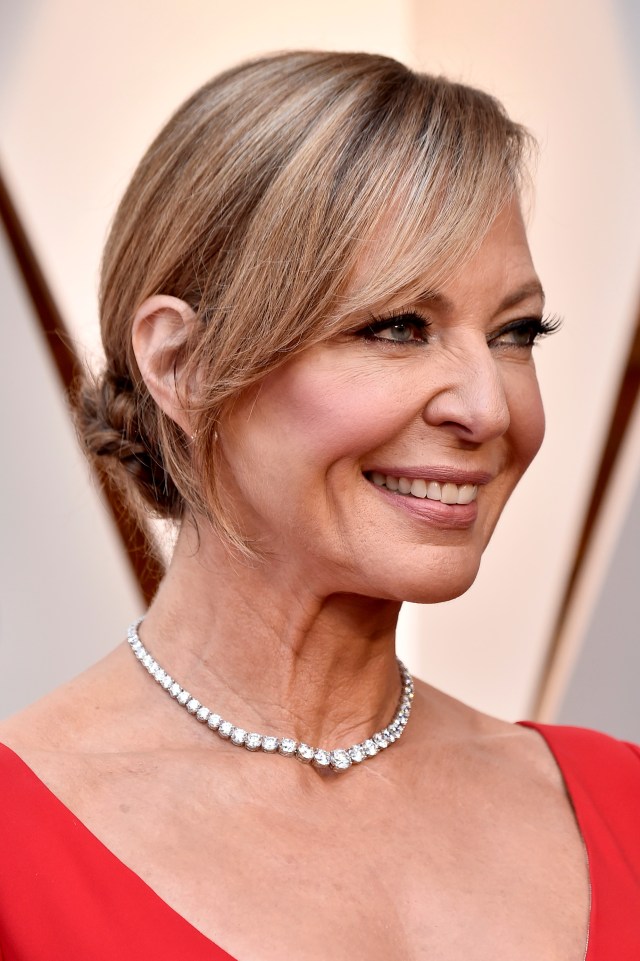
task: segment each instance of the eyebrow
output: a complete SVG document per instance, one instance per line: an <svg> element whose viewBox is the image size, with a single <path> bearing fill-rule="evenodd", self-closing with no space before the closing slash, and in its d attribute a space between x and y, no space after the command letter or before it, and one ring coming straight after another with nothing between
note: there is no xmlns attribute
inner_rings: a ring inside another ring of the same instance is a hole
<svg viewBox="0 0 640 961"><path fill-rule="evenodd" d="M536 279L520 287L506 295L500 303L495 313L497 314L509 309L532 297L539 297L544 307L545 299L545 294L540 281ZM428 304L447 312L451 312L455 309L453 302L443 294L433 289L426 289L417 296L416 301Z"/></svg>
<svg viewBox="0 0 640 961"><path fill-rule="evenodd" d="M498 312L505 310L518 305L521 302L532 297L540 297L543 307L545 303L545 294L540 281L535 280L519 288L515 291L505 297L498 308Z"/></svg>

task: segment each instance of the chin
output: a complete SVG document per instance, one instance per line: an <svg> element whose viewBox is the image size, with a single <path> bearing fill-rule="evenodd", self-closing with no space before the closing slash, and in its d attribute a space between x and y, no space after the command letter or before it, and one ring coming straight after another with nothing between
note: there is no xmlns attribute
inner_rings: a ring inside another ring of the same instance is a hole
<svg viewBox="0 0 640 961"><path fill-rule="evenodd" d="M424 604L435 604L455 599L465 593L475 581L480 565L480 557L466 557L461 564L459 557L454 559L441 558L440 563L427 566L418 571L398 571L392 582L387 578L386 583L371 585L371 595L397 601Z"/></svg>
<svg viewBox="0 0 640 961"><path fill-rule="evenodd" d="M472 585L475 579L475 575L474 577L454 583L433 583L423 584L407 591L402 599L403 601L420 604L434 604L441 603L452 600L466 593Z"/></svg>

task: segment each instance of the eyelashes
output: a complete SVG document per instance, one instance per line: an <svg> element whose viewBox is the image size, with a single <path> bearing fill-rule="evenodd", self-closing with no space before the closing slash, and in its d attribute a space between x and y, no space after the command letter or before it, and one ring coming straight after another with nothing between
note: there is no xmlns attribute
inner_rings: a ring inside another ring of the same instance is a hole
<svg viewBox="0 0 640 961"><path fill-rule="evenodd" d="M415 311L400 310L381 317L373 317L367 325L353 332L354 336L367 341L380 343L384 345L408 345L425 344L429 342L429 330L432 326L431 322ZM519 318L487 334L487 342L489 346L501 347L530 348L539 340L556 332L562 327L563 319L555 314L554 315Z"/></svg>
<svg viewBox="0 0 640 961"><path fill-rule="evenodd" d="M556 315L549 315L541 317L525 318L516 320L498 329L487 337L488 345L519 347L525 348L533 346L537 341L558 331L562 325L562 318Z"/></svg>
<svg viewBox="0 0 640 961"><path fill-rule="evenodd" d="M564 318L556 314L557 315L546 315L539 320L539 328L538 335L541 337L551 335L560 330L564 322Z"/></svg>
<svg viewBox="0 0 640 961"><path fill-rule="evenodd" d="M427 319L413 311L405 311L401 310L377 318L373 316L369 324L355 332L355 336L365 340L398 344L419 343L426 343L428 339L427 334L431 324Z"/></svg>

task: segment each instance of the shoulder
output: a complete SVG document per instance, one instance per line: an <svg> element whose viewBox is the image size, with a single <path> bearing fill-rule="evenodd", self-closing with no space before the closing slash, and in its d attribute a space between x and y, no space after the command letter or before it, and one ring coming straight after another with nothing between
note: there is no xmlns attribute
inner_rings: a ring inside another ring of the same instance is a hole
<svg viewBox="0 0 640 961"><path fill-rule="evenodd" d="M133 741L132 729L140 719L140 683L142 679L126 670L126 661L122 649L117 648L102 660L18 713L0 721L0 743L4 743L27 761L30 756L42 753L63 755L84 754L106 751L116 753L121 750L129 750Z"/></svg>
<svg viewBox="0 0 640 961"><path fill-rule="evenodd" d="M424 755L429 752L428 762L423 766L427 778L433 767L433 753L439 746L447 759L454 758L459 769L476 780L485 781L489 778L499 784L502 796L534 793L542 804L556 805L565 803L565 786L557 763L545 740L535 730L488 715L422 682L416 682L416 697L424 702L424 710L415 718L422 727L418 750Z"/></svg>
<svg viewBox="0 0 640 961"><path fill-rule="evenodd" d="M598 731L578 727L534 724L528 725L545 739L562 775L587 852L592 888L592 918L590 955L611 957L613 947L638 945L637 910L640 888L640 747Z"/></svg>
<svg viewBox="0 0 640 961"><path fill-rule="evenodd" d="M578 818L583 824L583 829L601 833L605 829L610 839L614 839L623 850L633 850L640 860L640 819L637 814L640 807L640 747L597 731L578 727L534 724L528 722L527 726L535 730L545 739L561 773Z"/></svg>
<svg viewBox="0 0 640 961"><path fill-rule="evenodd" d="M155 717L145 719L136 687L137 673L130 681L118 671L118 656L115 652L103 661L15 715L0 721L0 783L12 783L12 803L20 807L19 792L47 803L47 790L72 809L81 811L107 790L110 782L121 777L124 769L141 767L148 756L147 741L153 748L156 729ZM150 732L144 740L140 738L140 731ZM8 804L11 800L5 797L0 803Z"/></svg>
<svg viewBox="0 0 640 961"><path fill-rule="evenodd" d="M527 721L521 722L521 726L538 732L548 745L559 764L575 767L584 773L598 769L602 772L602 764L609 770L617 768L628 772L630 776L640 778L640 746L619 739L599 731L581 727L560 725L542 724Z"/></svg>

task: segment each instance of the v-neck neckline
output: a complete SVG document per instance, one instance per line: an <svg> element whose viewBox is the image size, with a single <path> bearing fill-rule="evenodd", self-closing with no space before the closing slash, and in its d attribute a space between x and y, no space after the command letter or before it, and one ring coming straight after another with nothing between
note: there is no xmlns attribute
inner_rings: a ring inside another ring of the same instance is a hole
<svg viewBox="0 0 640 961"><path fill-rule="evenodd" d="M203 951L210 951L214 948L217 953L215 961L239 961L222 947L209 938L183 915L174 908L143 879L135 870L130 867L101 840L48 786L18 754L6 745L0 743L0 748L10 753L29 774L49 800L66 818L71 820L78 829L96 845L101 854L106 858L144 891L145 897L149 898L172 916L175 922L189 930L193 939L200 940Z"/></svg>
<svg viewBox="0 0 640 961"><path fill-rule="evenodd" d="M185 927L195 939L200 941L202 948L209 951L213 949L221 954L218 961L239 961L194 925L159 894L132 868L119 857L71 810L18 754L6 745L0 743L0 748L8 752L25 769L54 806L92 841L107 859L145 892L145 896L151 899L172 917L176 923ZM536 731L543 741L551 755L561 776L569 802L572 808L585 853L588 875L590 898L587 940L582 961L594 961L591 954L594 895L593 853L590 848L588 832L585 828L585 819L581 804L577 800L573 786L569 783L554 747L545 732L545 726L522 720L518 725Z"/></svg>

